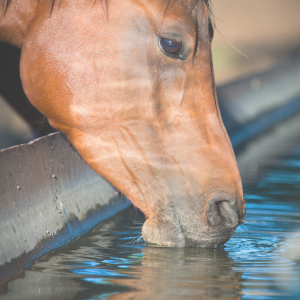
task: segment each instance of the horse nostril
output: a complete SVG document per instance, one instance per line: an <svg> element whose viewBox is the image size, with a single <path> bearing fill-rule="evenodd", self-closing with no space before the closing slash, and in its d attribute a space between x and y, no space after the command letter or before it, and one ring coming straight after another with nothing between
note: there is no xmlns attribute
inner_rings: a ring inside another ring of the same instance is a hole
<svg viewBox="0 0 300 300"><path fill-rule="evenodd" d="M208 222L210 226L214 227L218 226L235 227L239 224L239 216L235 198L228 195L219 194L209 199L207 203L206 216Z"/></svg>

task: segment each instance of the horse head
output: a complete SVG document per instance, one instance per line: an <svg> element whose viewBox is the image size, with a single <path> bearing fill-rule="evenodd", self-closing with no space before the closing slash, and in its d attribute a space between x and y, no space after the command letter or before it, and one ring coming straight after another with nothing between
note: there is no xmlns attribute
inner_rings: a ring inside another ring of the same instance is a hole
<svg viewBox="0 0 300 300"><path fill-rule="evenodd" d="M145 242L168 246L195 246L214 247L226 242L239 224L243 222L245 213L242 185L234 153L220 115L215 88L211 50L212 28L209 17L208 0L120 0L104 2L91 0L66 0L53 2L53 6L49 14L49 1L40 1L27 10L27 24L24 15L18 25L23 27L21 36L14 27L16 43L22 48L21 65L21 76L24 90L31 103L47 117L51 125L65 133L85 161L98 173L110 182L133 202L147 216L142 231ZM14 10L25 5L24 1L12 0L4 19Z"/></svg>

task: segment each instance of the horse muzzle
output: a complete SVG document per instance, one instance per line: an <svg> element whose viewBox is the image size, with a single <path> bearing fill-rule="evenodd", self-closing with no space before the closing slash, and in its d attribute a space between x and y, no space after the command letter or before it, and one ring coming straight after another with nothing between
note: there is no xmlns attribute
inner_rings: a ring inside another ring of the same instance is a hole
<svg viewBox="0 0 300 300"><path fill-rule="evenodd" d="M146 243L162 246L173 247L202 247L211 248L220 246L229 240L238 225L243 223L245 219L245 213L240 212L238 199L226 193L218 192L209 195L204 203L203 208L199 206L198 210L189 200L184 203L191 203L185 207L179 207L173 204L169 204L159 211L156 208L156 212L149 216L144 225L142 231L143 237ZM182 201L177 201L181 203Z"/></svg>

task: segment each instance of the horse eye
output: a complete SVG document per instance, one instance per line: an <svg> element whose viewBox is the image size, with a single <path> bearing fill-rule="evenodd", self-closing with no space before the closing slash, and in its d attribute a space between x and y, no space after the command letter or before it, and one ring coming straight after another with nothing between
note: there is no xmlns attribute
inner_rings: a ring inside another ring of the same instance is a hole
<svg viewBox="0 0 300 300"><path fill-rule="evenodd" d="M160 41L160 45L163 51L173 56L180 56L182 53L182 44L181 42L174 39L161 38Z"/></svg>

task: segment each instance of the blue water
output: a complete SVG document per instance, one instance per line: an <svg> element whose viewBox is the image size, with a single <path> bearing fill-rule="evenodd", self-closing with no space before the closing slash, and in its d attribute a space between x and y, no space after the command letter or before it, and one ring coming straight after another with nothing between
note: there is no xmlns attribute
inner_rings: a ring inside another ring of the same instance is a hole
<svg viewBox="0 0 300 300"><path fill-rule="evenodd" d="M0 290L0 299L157 299L296 299L300 299L300 146L288 156L279 158L272 163L262 168L254 175L249 175L244 186L247 214L246 223L238 227L232 238L220 249L169 248L151 247L144 245L141 235L141 228L143 220L135 210L131 208L100 224L92 231L66 246L47 255L22 272Z"/></svg>

